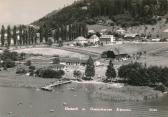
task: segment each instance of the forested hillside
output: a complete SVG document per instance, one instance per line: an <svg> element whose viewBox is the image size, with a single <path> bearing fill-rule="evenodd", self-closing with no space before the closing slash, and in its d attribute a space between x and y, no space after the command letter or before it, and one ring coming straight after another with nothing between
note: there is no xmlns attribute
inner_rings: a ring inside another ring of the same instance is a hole
<svg viewBox="0 0 168 117"><path fill-rule="evenodd" d="M127 26L137 25L142 24L153 24L157 22L158 18L158 16L163 16L167 14L168 8L168 0L82 0L80 1L74 2L72 5L65 7L57 12L52 14L47 17L44 17L33 23L34 24L39 26L43 26L44 24L51 29L52 29L59 26L72 24L82 22L82 23L93 24L97 23L97 20L99 20L99 17L106 17L110 19L115 23L118 25Z"/></svg>

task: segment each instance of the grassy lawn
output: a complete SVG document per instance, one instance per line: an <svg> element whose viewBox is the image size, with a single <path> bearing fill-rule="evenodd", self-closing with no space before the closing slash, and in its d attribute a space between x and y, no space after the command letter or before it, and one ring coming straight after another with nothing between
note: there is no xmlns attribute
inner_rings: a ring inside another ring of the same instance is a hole
<svg viewBox="0 0 168 117"><path fill-rule="evenodd" d="M16 68L11 68L6 71L0 71L0 86L11 87L18 87L33 88L39 88L46 85L46 84L50 84L52 82L56 81L56 79L45 79L32 77L25 75L16 75Z"/></svg>
<svg viewBox="0 0 168 117"><path fill-rule="evenodd" d="M21 49L15 50L16 52L21 53L23 52L29 54L38 54L51 56L56 55L64 56L65 58L65 56L76 57L85 57L87 56L79 53L77 53L73 52L64 50L51 48L28 48L26 49Z"/></svg>

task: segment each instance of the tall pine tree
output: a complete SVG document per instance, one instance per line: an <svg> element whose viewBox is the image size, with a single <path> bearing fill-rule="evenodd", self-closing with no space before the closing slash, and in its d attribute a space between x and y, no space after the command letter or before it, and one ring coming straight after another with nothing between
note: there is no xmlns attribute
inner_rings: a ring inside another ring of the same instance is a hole
<svg viewBox="0 0 168 117"><path fill-rule="evenodd" d="M5 38L5 29L4 25L2 25L1 32L1 46L4 46Z"/></svg>
<svg viewBox="0 0 168 117"><path fill-rule="evenodd" d="M44 33L42 25L39 30L40 38L40 43L44 42L43 41L43 39Z"/></svg>
<svg viewBox="0 0 168 117"><path fill-rule="evenodd" d="M108 64L106 72L105 76L106 74L106 79L107 81L111 80L116 77L116 72L113 65L112 60L110 60L109 65Z"/></svg>
<svg viewBox="0 0 168 117"><path fill-rule="evenodd" d="M9 25L8 24L7 31L7 42L8 48L11 44L11 35L12 37L11 33L11 29Z"/></svg>
<svg viewBox="0 0 168 117"><path fill-rule="evenodd" d="M91 78L95 76L95 69L94 62L91 56L90 56L87 62L87 65L85 71L86 80L90 80L93 79Z"/></svg>
<svg viewBox="0 0 168 117"><path fill-rule="evenodd" d="M17 41L17 28L18 27L14 26L13 31L13 37L14 45L16 45Z"/></svg>

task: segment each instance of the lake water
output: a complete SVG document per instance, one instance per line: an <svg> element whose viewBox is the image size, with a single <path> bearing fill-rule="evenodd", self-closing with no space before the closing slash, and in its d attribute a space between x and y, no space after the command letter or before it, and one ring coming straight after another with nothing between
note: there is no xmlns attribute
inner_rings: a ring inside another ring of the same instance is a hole
<svg viewBox="0 0 168 117"><path fill-rule="evenodd" d="M168 96L165 96L158 100L155 100L147 102L116 102L93 97L94 87L92 84L84 85L79 84L75 90L71 90L69 89L69 85L58 87L52 92L40 91L34 90L36 89L16 88L0 87L0 117L55 117L168 117ZM79 109L74 111L66 110L65 110L65 106L75 109L76 106ZM123 112L116 111L117 108L127 109ZM99 109L99 111L93 110L90 108ZM86 108L83 111L82 108ZM101 108L105 110L100 110ZM148 109L153 108L150 110ZM112 109L114 110L109 110Z"/></svg>

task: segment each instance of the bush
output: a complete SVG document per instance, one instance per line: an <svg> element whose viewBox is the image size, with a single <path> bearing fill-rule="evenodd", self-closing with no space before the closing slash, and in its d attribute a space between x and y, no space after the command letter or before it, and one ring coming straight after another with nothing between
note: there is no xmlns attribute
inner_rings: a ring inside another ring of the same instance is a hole
<svg viewBox="0 0 168 117"><path fill-rule="evenodd" d="M17 74L26 74L27 72L25 68L21 67L19 68L17 68L16 73Z"/></svg>
<svg viewBox="0 0 168 117"><path fill-rule="evenodd" d="M5 68L10 68L15 67L15 62L9 59L8 59L6 60L2 63L2 66Z"/></svg>
<svg viewBox="0 0 168 117"><path fill-rule="evenodd" d="M82 75L81 71L77 70L76 69L73 73L73 76L76 78L80 78Z"/></svg>
<svg viewBox="0 0 168 117"><path fill-rule="evenodd" d="M41 68L37 70L35 74L39 77L46 78L60 78L65 74L63 70L56 71L48 68Z"/></svg>
<svg viewBox="0 0 168 117"><path fill-rule="evenodd" d="M2 56L1 55L2 60L11 59L13 61L17 61L19 57L17 56L19 56L17 52L11 52L7 49L3 51Z"/></svg>
<svg viewBox="0 0 168 117"><path fill-rule="evenodd" d="M59 57L57 57L53 59L53 64L60 64L60 60Z"/></svg>
<svg viewBox="0 0 168 117"><path fill-rule="evenodd" d="M35 70L35 66L29 66L29 70Z"/></svg>
<svg viewBox="0 0 168 117"><path fill-rule="evenodd" d="M159 85L157 86L153 89L164 92L166 91L166 87L163 85Z"/></svg>
<svg viewBox="0 0 168 117"><path fill-rule="evenodd" d="M31 64L31 60L27 60L29 61L26 61L25 65L27 66L31 66L32 62Z"/></svg>
<svg viewBox="0 0 168 117"><path fill-rule="evenodd" d="M115 55L113 51L104 51L101 55L102 58L115 58Z"/></svg>
<svg viewBox="0 0 168 117"><path fill-rule="evenodd" d="M20 60L24 60L26 55L26 53L21 53L20 56Z"/></svg>
<svg viewBox="0 0 168 117"><path fill-rule="evenodd" d="M147 68L146 66L139 63L129 63L131 64L121 66L118 70L118 75L119 77L125 79L123 80L127 81L127 83L131 85L146 86L156 86L159 82L160 84L160 82L166 86L168 86L168 68L166 67L164 68L155 66L151 66Z"/></svg>

